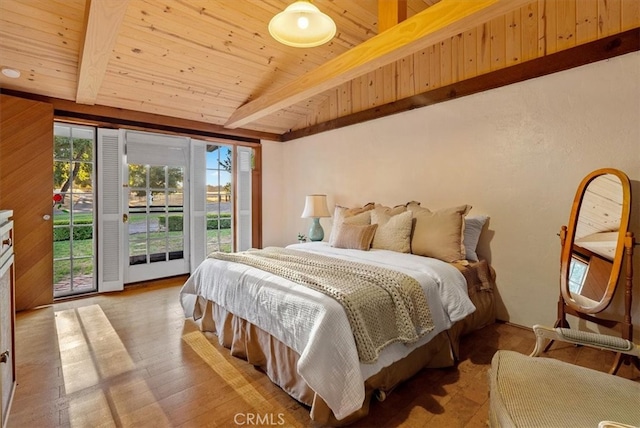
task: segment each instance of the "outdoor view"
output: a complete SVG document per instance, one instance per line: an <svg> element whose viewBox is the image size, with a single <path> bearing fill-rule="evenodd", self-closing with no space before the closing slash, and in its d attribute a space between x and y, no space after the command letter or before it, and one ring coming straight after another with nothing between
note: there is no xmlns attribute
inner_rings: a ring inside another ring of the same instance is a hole
<svg viewBox="0 0 640 428"><path fill-rule="evenodd" d="M216 251L231 252L233 239L232 228L233 223L232 214L231 173L232 169L232 154L231 147L218 145L207 145L206 176L207 188L206 192L207 244L207 254Z"/></svg>
<svg viewBox="0 0 640 428"><path fill-rule="evenodd" d="M53 193L53 217L54 297L60 297L81 292L96 291L96 284L94 278L95 249L94 236L94 150L95 133L93 128L59 124L54 125Z"/></svg>
<svg viewBox="0 0 640 428"><path fill-rule="evenodd" d="M180 167L150 165L128 164L129 190L128 224L129 238L129 264L134 265L152 263L184 258L184 169Z"/></svg>

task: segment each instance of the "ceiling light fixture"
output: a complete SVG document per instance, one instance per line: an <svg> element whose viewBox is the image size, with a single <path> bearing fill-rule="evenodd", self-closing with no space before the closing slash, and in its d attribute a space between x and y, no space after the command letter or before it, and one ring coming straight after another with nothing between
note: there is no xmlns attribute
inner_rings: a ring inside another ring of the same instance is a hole
<svg viewBox="0 0 640 428"><path fill-rule="evenodd" d="M18 78L21 76L21 72L19 70L11 68L5 67L3 67L1 71L4 76L11 78Z"/></svg>
<svg viewBox="0 0 640 428"><path fill-rule="evenodd" d="M301 0L291 4L283 11L274 16L271 20L268 27L269 32L273 38L279 42L289 46L298 47L302 48L319 46L327 42L333 38L336 32L336 26L333 20L308 1Z"/></svg>

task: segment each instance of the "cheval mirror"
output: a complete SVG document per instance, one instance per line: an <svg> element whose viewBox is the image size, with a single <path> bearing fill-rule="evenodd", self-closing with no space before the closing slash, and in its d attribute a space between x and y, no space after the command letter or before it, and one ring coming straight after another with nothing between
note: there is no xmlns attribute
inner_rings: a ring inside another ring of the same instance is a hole
<svg viewBox="0 0 640 428"><path fill-rule="evenodd" d="M632 260L633 248L635 244L633 234L628 231L631 202L631 188L629 179L625 173L616 169L606 168L594 171L583 179L576 192L568 225L561 228L560 235L562 248L561 255L560 297L558 303L558 318L554 327L570 328L566 318L567 314L613 329L620 329L622 338L632 341L633 327L631 320L632 277L633 273ZM608 319L598 315L609 306L616 290L623 262L626 257L624 318L620 321ZM615 374L626 356L618 353L610 372ZM545 352L549 349L553 341L546 345Z"/></svg>

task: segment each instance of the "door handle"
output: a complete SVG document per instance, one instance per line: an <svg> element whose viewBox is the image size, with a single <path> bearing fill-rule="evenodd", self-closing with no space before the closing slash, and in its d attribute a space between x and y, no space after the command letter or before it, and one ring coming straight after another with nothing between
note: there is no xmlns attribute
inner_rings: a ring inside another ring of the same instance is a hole
<svg viewBox="0 0 640 428"><path fill-rule="evenodd" d="M0 363L7 363L7 362L9 358L9 354L10 354L8 350L7 350L0 354Z"/></svg>
<svg viewBox="0 0 640 428"><path fill-rule="evenodd" d="M122 219L123 217L123 223L127 223L128 221L128 214L124 213Z"/></svg>

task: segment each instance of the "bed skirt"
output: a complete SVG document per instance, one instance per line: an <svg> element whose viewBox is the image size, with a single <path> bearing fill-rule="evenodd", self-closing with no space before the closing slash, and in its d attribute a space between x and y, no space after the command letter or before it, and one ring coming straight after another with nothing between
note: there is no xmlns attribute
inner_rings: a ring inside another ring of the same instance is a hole
<svg viewBox="0 0 640 428"><path fill-rule="evenodd" d="M369 411L369 404L374 396L381 400L397 385L413 376L423 368L438 368L452 366L455 362L450 339L446 331L439 334L426 344L415 350L403 359L392 364L365 381L365 399L362 408L343 419L337 420L323 399L314 392L298 374L296 370L299 354L263 330L241 318L234 315L215 303L199 298L198 305L201 310L202 317L199 321L201 330L215 333L220 344L230 350L232 356L244 359L267 374L270 380L298 401L311 408L310 415L311 419L323 425L339 426L351 423L367 415Z"/></svg>
<svg viewBox="0 0 640 428"><path fill-rule="evenodd" d="M260 328L227 311L222 307L199 296L196 305L196 318L201 317L198 322L201 330L216 334L221 345L229 349L233 356L244 359L267 374L270 380L298 401L310 407L310 416L316 423L333 426L346 425L364 417L368 414L371 400L375 397L381 400L399 384L413 376L424 368L439 368L452 366L458 358L460 339L464 334L495 322L495 302L493 291L495 274L485 261L470 266L458 266L467 280L470 298L476 307L476 311L439 334L426 344L416 349L405 358L392 364L365 381L365 398L362 408L343 419L337 420L323 399L314 392L298 374L296 370L299 354Z"/></svg>

